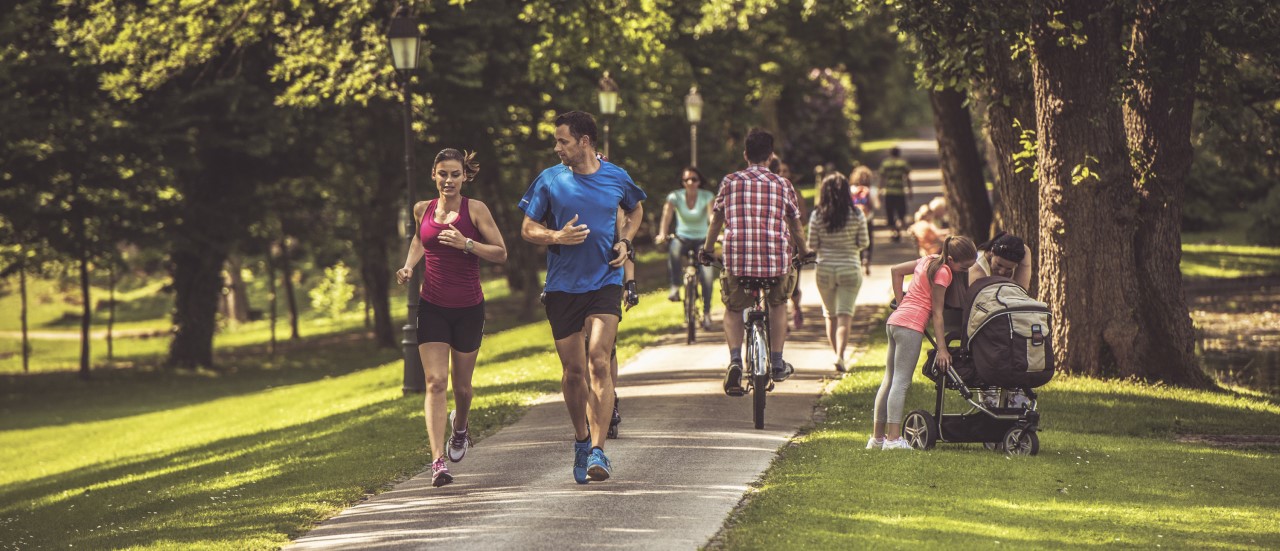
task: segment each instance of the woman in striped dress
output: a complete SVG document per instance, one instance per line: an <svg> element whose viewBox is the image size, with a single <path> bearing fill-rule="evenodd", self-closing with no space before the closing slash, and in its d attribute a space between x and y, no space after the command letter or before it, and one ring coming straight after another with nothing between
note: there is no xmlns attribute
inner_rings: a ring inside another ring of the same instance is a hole
<svg viewBox="0 0 1280 551"><path fill-rule="evenodd" d="M822 300L828 340L835 355L835 368L841 372L845 371L845 355L856 298L863 280L861 268L860 252L867 247L869 240L864 214L853 203L847 178L840 173L833 173L822 180L817 206L811 213L808 238L808 248L817 252L816 283Z"/></svg>

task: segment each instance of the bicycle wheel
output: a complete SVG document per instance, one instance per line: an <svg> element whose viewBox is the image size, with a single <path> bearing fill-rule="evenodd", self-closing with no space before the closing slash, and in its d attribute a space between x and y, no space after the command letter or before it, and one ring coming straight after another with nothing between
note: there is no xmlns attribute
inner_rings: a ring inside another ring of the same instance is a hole
<svg viewBox="0 0 1280 551"><path fill-rule="evenodd" d="M695 279L686 276L685 280L684 295L684 305L687 328L687 344L693 344L696 340L696 335L698 322L697 301L697 285Z"/></svg>
<svg viewBox="0 0 1280 551"><path fill-rule="evenodd" d="M771 383L768 366L769 358L768 339L767 332L760 322L754 322L748 330L748 348L750 356L753 360L750 364L753 395L753 421L756 429L763 429L765 416L766 396Z"/></svg>

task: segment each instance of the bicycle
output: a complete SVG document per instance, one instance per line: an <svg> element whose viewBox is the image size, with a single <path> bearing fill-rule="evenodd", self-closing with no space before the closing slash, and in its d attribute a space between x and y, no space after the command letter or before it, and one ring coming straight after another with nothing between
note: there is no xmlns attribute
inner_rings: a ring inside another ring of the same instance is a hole
<svg viewBox="0 0 1280 551"><path fill-rule="evenodd" d="M702 314L698 307L699 291L699 274L698 249L691 248L685 253L683 284L684 296L684 314L687 330L687 337L686 344L693 344L696 340L697 329L702 318Z"/></svg>
<svg viewBox="0 0 1280 551"><path fill-rule="evenodd" d="M753 422L756 429L764 429L764 424L767 393L775 388L769 363L770 350L768 306L765 300L770 290L781 282L781 277L749 277L743 276L737 278L739 285L753 296L753 304L742 311L746 336L744 342L746 350L744 357L743 376L746 380L746 386L739 394L729 393L734 396L752 395ZM806 265L815 263L816 254L812 253L805 257L793 256L791 264L793 269L797 271ZM723 263L713 257L708 253L708 257L712 258L711 262L703 261L704 265L714 266L720 269L724 269ZM787 363L787 372L794 372L794 368Z"/></svg>

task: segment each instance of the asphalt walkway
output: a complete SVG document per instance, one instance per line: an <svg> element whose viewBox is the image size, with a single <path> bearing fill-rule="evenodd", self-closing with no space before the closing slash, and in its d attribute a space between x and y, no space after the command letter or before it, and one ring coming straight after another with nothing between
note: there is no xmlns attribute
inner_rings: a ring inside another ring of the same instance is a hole
<svg viewBox="0 0 1280 551"><path fill-rule="evenodd" d="M429 470L337 515L297 540L290 549L423 549L442 545L451 550L606 548L617 549L698 549L714 536L745 493L799 429L811 423L818 397L835 372L825 338L812 269L802 276L805 327L792 333L784 354L797 373L769 394L765 430L753 429L750 397L729 398L720 389L727 355L718 323L711 333L700 333L697 345L684 345L683 337L646 349L621 367L618 390L623 418L619 437L605 447L613 463L613 478L580 486L572 480L571 430L561 395L549 396L532 406L520 420L478 443L461 463L450 465L456 482L442 488L431 488ZM890 301L888 265L915 257L913 245L889 242L887 231L878 232L872 271L859 293L858 304L886 304ZM937 181L917 183L912 208L941 193Z"/></svg>

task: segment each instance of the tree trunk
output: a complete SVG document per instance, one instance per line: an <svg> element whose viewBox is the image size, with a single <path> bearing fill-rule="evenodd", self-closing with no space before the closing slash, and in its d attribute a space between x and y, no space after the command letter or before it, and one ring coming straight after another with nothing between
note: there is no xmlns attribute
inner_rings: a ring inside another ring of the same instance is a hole
<svg viewBox="0 0 1280 551"><path fill-rule="evenodd" d="M390 261L384 239L386 232L378 232L380 227L361 223L360 231L362 242L359 253L363 284L367 297L366 304L372 304L374 312L374 340L377 346L385 348L395 348L398 344L391 318L389 302L389 288L392 275L388 267Z"/></svg>
<svg viewBox="0 0 1280 551"><path fill-rule="evenodd" d="M1145 333L1161 346L1153 346L1146 356L1142 376L1184 386L1211 387L1215 385L1198 364L1194 351L1195 339L1181 278L1181 208L1193 153L1191 133L1195 83L1198 75L1201 36L1187 0L1140 0L1132 32L1130 67L1134 78L1134 96L1126 105L1126 124L1135 172L1140 176L1135 183L1138 196L1138 220L1135 247L1141 323Z"/></svg>
<svg viewBox="0 0 1280 551"><path fill-rule="evenodd" d="M113 336L116 288L117 284L115 261L108 262L108 282L109 290L108 313L106 338L107 360L109 364L113 361Z"/></svg>
<svg viewBox="0 0 1280 551"><path fill-rule="evenodd" d="M949 219L953 226L953 234L969 236L978 242L985 241L990 229L992 215L982 171L983 162L977 146L968 109L964 106L965 94L953 88L942 89L929 92L937 138L944 192L949 208Z"/></svg>
<svg viewBox="0 0 1280 551"><path fill-rule="evenodd" d="M175 309L173 319L174 337L170 347L168 363L171 367L185 369L214 368L212 352L218 302L222 285L220 272L227 255L218 248L196 250L179 246L172 254L174 269Z"/></svg>
<svg viewBox="0 0 1280 551"><path fill-rule="evenodd" d="M1023 239L1032 253L1031 296L1038 296L1038 274L1041 257L1040 235L1040 212L1038 182L1033 179L1035 158L1026 158L1021 165L1015 160L1015 155L1023 151L1022 139L1025 131L1030 144L1035 144L1036 116L1030 73L1026 62L1011 59L1009 41L1002 36L994 36L986 48L984 59L986 71L984 98L986 102L985 126L997 159L994 187L994 209L998 212L999 228Z"/></svg>
<svg viewBox="0 0 1280 551"><path fill-rule="evenodd" d="M542 292L542 286L538 279L539 272L546 264L545 253L540 254L542 249L525 241L521 235L524 213L498 200L494 208L490 208L503 234L508 251L508 257L504 271L508 285L513 294L521 293L522 298L519 318L525 321L532 320ZM518 170L520 180L524 182L532 182L532 171L526 168Z"/></svg>
<svg viewBox="0 0 1280 551"><path fill-rule="evenodd" d="M290 316L291 340L296 340L300 339L296 299L293 287L293 273L291 267L291 260L289 250L289 237L284 237L280 243L282 280Z"/></svg>
<svg viewBox="0 0 1280 551"><path fill-rule="evenodd" d="M1137 212L1117 84L1121 67L1121 21L1119 7L1109 0L1058 0L1041 5L1033 17L1031 35L1038 138L1037 160L1041 191L1041 250L1040 295L1051 307L1054 321L1053 342L1057 367L1073 372L1096 376L1128 376L1142 373L1154 343L1140 327L1139 299L1133 243ZM1078 42L1073 40L1073 25L1081 25L1074 35L1087 38Z"/></svg>
<svg viewBox="0 0 1280 551"><path fill-rule="evenodd" d="M277 345L276 331L277 313L277 303L276 272L274 264L272 248L268 243L265 259L267 274L267 280L270 304L269 311L270 338L269 345L269 352L272 356L276 353Z"/></svg>
<svg viewBox="0 0 1280 551"><path fill-rule="evenodd" d="M229 292L227 296L228 320L234 323L244 323L249 321L250 304L246 285L241 274L242 260L236 255L229 255L227 260L225 269L228 275L228 286Z"/></svg>
<svg viewBox="0 0 1280 551"><path fill-rule="evenodd" d="M80 252L80 283L82 299L82 311L80 345L80 360L79 377L83 380L88 380L90 376L90 331L92 312L88 263L89 263L89 256L87 248L82 246ZM86 238L82 227L81 236L82 240Z"/></svg>
<svg viewBox="0 0 1280 551"><path fill-rule="evenodd" d="M23 373L29 373L29 361L31 353L28 325L28 303L25 262L20 259L19 274L20 284L21 306L22 349Z"/></svg>

